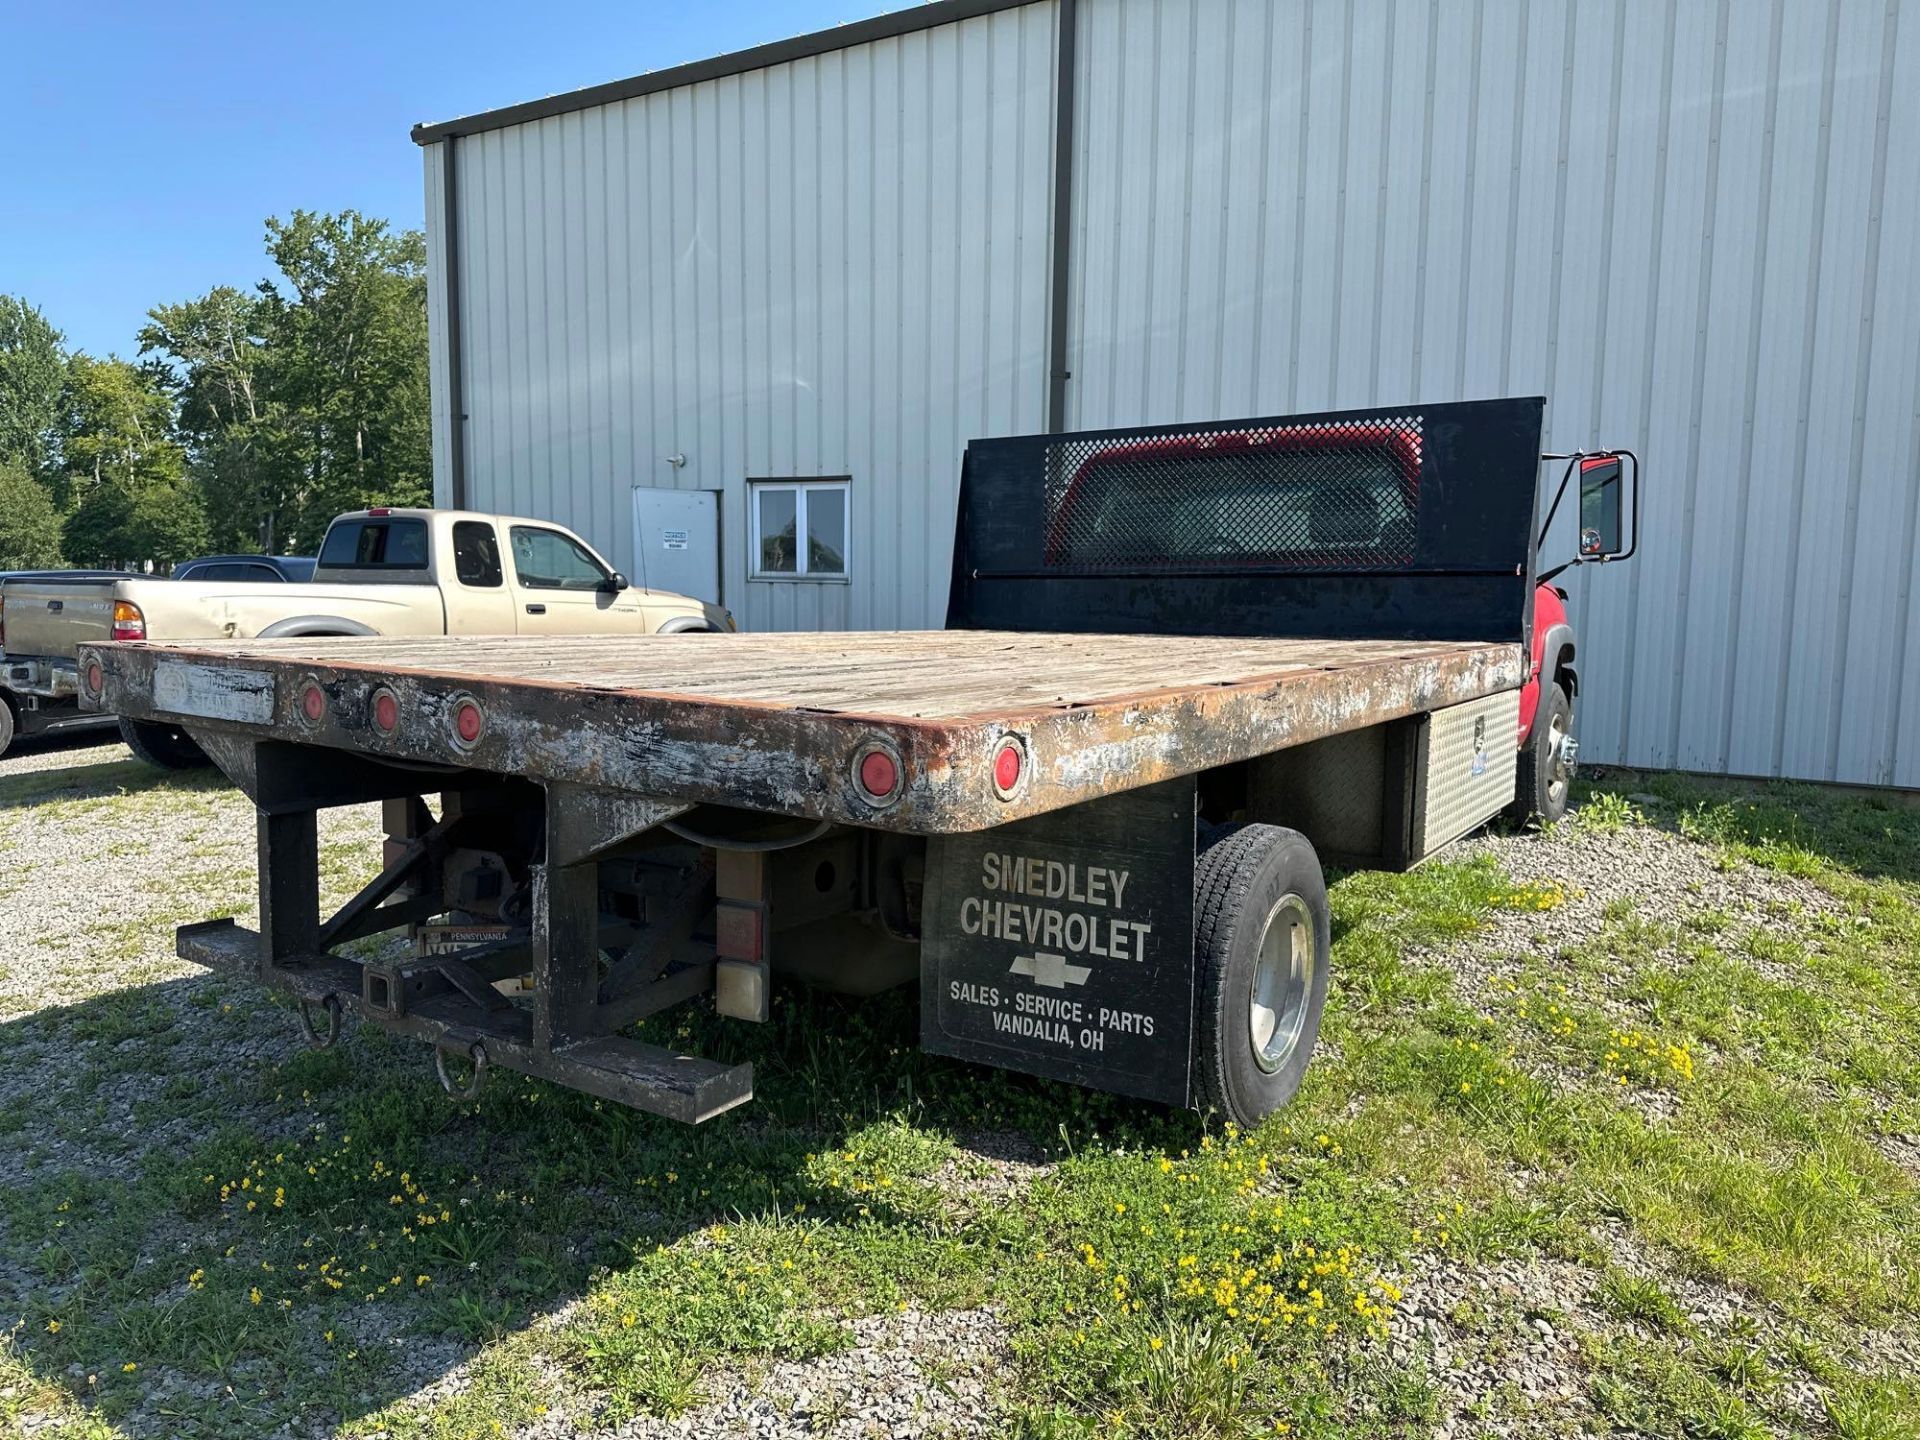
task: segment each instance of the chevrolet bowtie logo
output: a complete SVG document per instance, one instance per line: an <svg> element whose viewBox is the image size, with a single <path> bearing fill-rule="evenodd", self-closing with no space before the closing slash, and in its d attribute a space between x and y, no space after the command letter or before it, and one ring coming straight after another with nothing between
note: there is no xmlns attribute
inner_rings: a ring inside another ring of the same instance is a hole
<svg viewBox="0 0 1920 1440"><path fill-rule="evenodd" d="M1063 955L1040 952L1030 956L1017 956L1010 967L1010 973L1031 977L1037 985L1057 989L1086 984L1091 972L1090 967L1068 963Z"/></svg>

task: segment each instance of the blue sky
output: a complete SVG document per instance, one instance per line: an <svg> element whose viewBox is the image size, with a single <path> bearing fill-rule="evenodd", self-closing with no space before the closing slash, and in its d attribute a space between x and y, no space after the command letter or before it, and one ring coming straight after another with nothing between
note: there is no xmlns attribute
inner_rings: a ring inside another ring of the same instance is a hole
<svg viewBox="0 0 1920 1440"><path fill-rule="evenodd" d="M407 133L412 124L490 109L902 8L902 0L749 0L554 4L469 0L457 5L355 0L318 4L85 1L75 4L0 3L0 51L9 57L0 91L0 292L19 293L41 307L74 347L132 358L147 308L201 294L218 283L250 286L268 274L262 221L295 209L358 209L408 227L422 224L422 161Z"/></svg>

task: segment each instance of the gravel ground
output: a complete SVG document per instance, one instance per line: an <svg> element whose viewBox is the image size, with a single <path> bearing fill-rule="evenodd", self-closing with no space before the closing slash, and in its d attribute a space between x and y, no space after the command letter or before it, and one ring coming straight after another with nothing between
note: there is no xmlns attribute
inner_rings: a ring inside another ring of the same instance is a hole
<svg viewBox="0 0 1920 1440"><path fill-rule="evenodd" d="M1560 884L1568 901L1548 912L1505 911L1459 954L1448 954L1449 967L1478 980L1493 976L1502 957L1521 954L1548 955L1590 939L1601 930L1609 906L1629 902L1641 919L1671 926L1712 915L1725 917L1735 934L1782 923L1794 916L1838 913L1840 905L1811 881L1746 865L1723 863L1715 852L1658 826L1663 817L1657 799L1641 797L1649 823L1604 833L1563 824L1550 832L1489 832L1462 845L1463 852L1489 854L1513 879L1526 884Z"/></svg>
<svg viewBox="0 0 1920 1440"><path fill-rule="evenodd" d="M915 1312L856 1321L854 1346L837 1354L804 1363L783 1363L754 1378L735 1377L711 1386L715 1401L670 1421L638 1420L608 1432L621 1440L684 1440L729 1437L822 1436L838 1440L868 1440L872 1437L954 1437L987 1434L994 1416L993 1371L1007 1360L1006 1330L990 1312L977 1310L928 1315Z"/></svg>
<svg viewBox="0 0 1920 1440"><path fill-rule="evenodd" d="M641 1417L610 1428L593 1428L592 1416L557 1410L523 1433L524 1440L560 1440L588 1434L606 1440L779 1440L789 1437L826 1437L832 1440L950 1440L995 1433L995 1371L1009 1356L1005 1329L990 1311L971 1310L930 1314L913 1311L852 1322L853 1343L841 1352L802 1362L788 1362L707 1379L708 1402L671 1419Z"/></svg>
<svg viewBox="0 0 1920 1440"><path fill-rule="evenodd" d="M235 1010L278 1012L258 993L224 985L173 954L173 930L179 924L226 914L257 924L254 810L212 772L197 772L166 788L154 788L154 774L119 745L42 742L39 748L0 759L0 778L41 774L62 780L8 814L0 850L0 1021L75 1005L109 993L150 993L167 1007L169 1027L184 1059L203 1047L233 1069L286 1058L301 1046L293 1025L232 1022ZM0 1104L27 1087L43 1086L55 1060L53 1039L24 1026L0 1067ZM358 848L378 863L378 806L322 812L321 845ZM172 1140L163 1133L133 1133L110 1131L111 1153L121 1160ZM91 1063L93 1041L58 1041L60 1066L77 1067ZM187 1003L211 985L223 994L220 1005ZM0 1153L0 1182L9 1158L25 1146Z"/></svg>
<svg viewBox="0 0 1920 1440"><path fill-rule="evenodd" d="M253 808L211 771L188 772L177 788L154 789L155 774L119 745L47 741L0 760L0 778L44 775L48 787L8 813L0 851L0 933L7 937L0 952L0 1018L78 1002L137 982L150 983L204 974L174 957L172 930L178 922L225 914L256 918ZM322 812L323 845L378 840L378 806Z"/></svg>
<svg viewBox="0 0 1920 1440"><path fill-rule="evenodd" d="M135 1109L154 1097L156 1074L198 1076L215 1089L227 1118L270 1136L290 1124L258 1095L257 1075L303 1048L293 1016L249 987L180 961L172 952L175 925L227 913L252 924L256 916L253 807L209 772L160 778L118 743L87 735L29 741L0 761L0 781L44 778L24 802L7 807L0 837L0 1112L19 1116L19 1126L0 1143L0 1187L58 1185L64 1177L111 1179L148 1154L181 1150L205 1138L200 1120L136 1118ZM0 1337L33 1298L51 1298L0 1217ZM159 1374L144 1387L155 1413L123 1421L125 1433L162 1436L178 1433L162 1416L177 1396L217 1397L219 1389ZM321 845L355 846L378 862L378 806L324 813ZM132 1034L95 1035L73 1022L106 996L123 1002ZM158 1216L136 1265L154 1264L187 1233L177 1218Z"/></svg>
<svg viewBox="0 0 1920 1440"><path fill-rule="evenodd" d="M1508 1259L1472 1266L1424 1255L1405 1279L1400 1324L1390 1344L1397 1358L1424 1361L1441 1386L1437 1435L1559 1436L1576 1433L1594 1420L1581 1351L1581 1334L1604 1330L1609 1323L1592 1302L1597 1276L1581 1266L1545 1258ZM1492 1428L1480 1429L1483 1411L1496 1401L1516 1414Z"/></svg>
<svg viewBox="0 0 1920 1440"><path fill-rule="evenodd" d="M131 1123L132 1106L152 1089L152 1074L137 1067L97 1088L102 1108L79 1125L62 1122L63 1076L106 1062L99 1042L18 1021L129 988L157 1004L168 1069L236 1076L293 1054L300 1042L289 1016L257 996L173 958L170 931L182 920L253 912L253 814L242 798L203 779L160 791L119 745L72 740L31 744L0 762L0 778L62 777L7 813L0 863L0 1033L13 1030L0 1056L0 1110L25 1103L26 1127L0 1146L0 1186L45 1182L63 1173L102 1174L157 1147L187 1144L192 1135ZM591 1413L556 1412L518 1433L527 1440L598 1437L982 1436L997 1433L1008 1333L991 1312L889 1315L854 1322L852 1347L826 1357L709 1377L706 1404L672 1421L645 1419L596 1430ZM1425 1360L1440 1387L1438 1435L1564 1435L1595 1426L1583 1348L1590 1338L1631 1332L1596 1302L1597 1270L1544 1256L1476 1265L1425 1256L1405 1279L1404 1322L1391 1344L1399 1356ZM1490 855L1519 881L1562 884L1569 900L1550 912L1503 912L1489 928L1439 955L1471 1000L1517 970L1515 956L1552 954L1593 937L1616 902L1630 901L1643 919L1672 924L1713 913L1738 932L1835 907L1814 885L1762 870L1724 867L1711 851L1651 825L1597 834L1564 826L1554 833L1484 835L1465 848ZM967 1205L1016 1204L1048 1166L1044 1154L1008 1136L969 1136L937 1179ZM1735 1294L1672 1274L1623 1232L1594 1236L1617 1268L1658 1279L1707 1333L1724 1333L1748 1312ZM427 1397L457 1392L466 1381L456 1348L415 1345L417 1394ZM35 1280L0 1225L0 1333L20 1311ZM326 814L321 843L377 853L377 810L369 807ZM1878 1338L1877 1364L1920 1369L1911 1339L1890 1333ZM126 1423L129 1433L171 1434L159 1410ZM247 1116L247 1087L235 1081L236 1120L268 1125L266 1115ZM1792 1402L1813 1423L1820 1403L1810 1388Z"/></svg>

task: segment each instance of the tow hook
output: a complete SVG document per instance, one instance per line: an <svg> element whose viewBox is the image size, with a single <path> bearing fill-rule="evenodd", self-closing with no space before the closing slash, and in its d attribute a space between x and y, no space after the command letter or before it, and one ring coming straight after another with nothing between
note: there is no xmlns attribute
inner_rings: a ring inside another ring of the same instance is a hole
<svg viewBox="0 0 1920 1440"><path fill-rule="evenodd" d="M316 1023L309 1003L306 999L299 1000L298 1013L309 1048L321 1050L330 1048L339 1040L343 1006L339 995L330 992L321 999L320 1006L326 1020L324 1032Z"/></svg>
<svg viewBox="0 0 1920 1440"><path fill-rule="evenodd" d="M440 1084L448 1096L461 1102L470 1102L478 1096L488 1073L489 1061L485 1045L477 1041L467 1047L466 1056L471 1065L471 1075L464 1085L454 1079L448 1067L448 1050L445 1044L436 1044L434 1052L435 1071Z"/></svg>

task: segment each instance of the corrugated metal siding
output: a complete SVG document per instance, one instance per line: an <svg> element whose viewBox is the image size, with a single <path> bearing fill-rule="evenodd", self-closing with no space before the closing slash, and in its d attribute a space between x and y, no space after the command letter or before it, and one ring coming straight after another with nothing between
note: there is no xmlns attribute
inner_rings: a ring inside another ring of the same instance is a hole
<svg viewBox="0 0 1920 1440"><path fill-rule="evenodd" d="M1551 449L1620 443L1641 451L1649 472L1644 550L1629 567L1571 577L1581 642L1583 753L1650 765L1920 786L1920 629L1912 575L1920 444L1920 14L1894 0L1682 0L1664 5L1633 0L1081 0L1076 138L1074 283L1068 424L1098 426L1525 393L1547 394Z"/></svg>
<svg viewBox="0 0 1920 1440"><path fill-rule="evenodd" d="M631 570L630 488L641 483L721 490L725 597L754 630L938 625L943 621L959 457L968 437L1043 428L1055 8L1041 3L850 49L459 139L456 150L471 504L563 520ZM852 475L852 584L746 582L748 478ZM428 215L437 216L436 146L428 147ZM444 500L445 455L435 453Z"/></svg>

